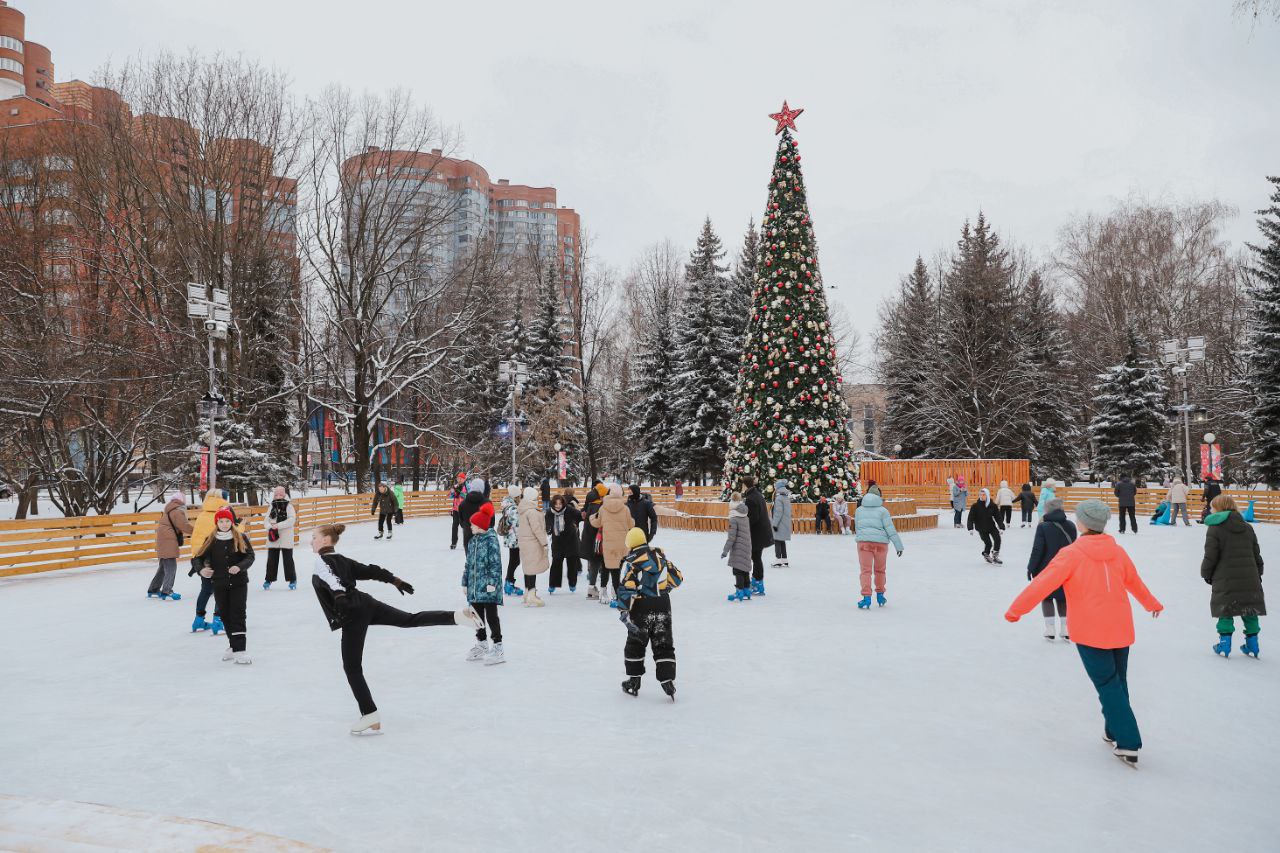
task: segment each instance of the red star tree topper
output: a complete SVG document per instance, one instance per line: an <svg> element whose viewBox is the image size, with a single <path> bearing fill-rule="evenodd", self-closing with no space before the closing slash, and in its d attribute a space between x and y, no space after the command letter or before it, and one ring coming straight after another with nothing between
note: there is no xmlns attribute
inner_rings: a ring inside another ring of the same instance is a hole
<svg viewBox="0 0 1280 853"><path fill-rule="evenodd" d="M727 489L740 489L743 476L754 476L767 494L776 480L787 479L798 501L808 501L852 490L856 468L846 427L848 409L842 395L839 362L817 259L817 251L796 144L791 134L798 111L784 103L782 112L770 115L778 124L779 139L763 223L754 285L752 313L735 398L734 416L723 478Z"/></svg>

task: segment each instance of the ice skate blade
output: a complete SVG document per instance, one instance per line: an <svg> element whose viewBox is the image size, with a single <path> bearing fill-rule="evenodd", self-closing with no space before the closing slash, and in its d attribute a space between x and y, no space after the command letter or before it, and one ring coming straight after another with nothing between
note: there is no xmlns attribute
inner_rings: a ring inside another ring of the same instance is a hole
<svg viewBox="0 0 1280 853"><path fill-rule="evenodd" d="M358 731L352 730L350 734L356 737L364 737L379 736L383 734L383 730L370 728Z"/></svg>

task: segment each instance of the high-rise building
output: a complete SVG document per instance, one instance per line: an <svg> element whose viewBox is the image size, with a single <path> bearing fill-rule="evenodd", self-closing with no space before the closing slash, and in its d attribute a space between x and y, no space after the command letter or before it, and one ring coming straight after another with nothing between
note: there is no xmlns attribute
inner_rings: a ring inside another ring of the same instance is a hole
<svg viewBox="0 0 1280 853"><path fill-rule="evenodd" d="M486 169L473 161L446 157L440 148L428 152L388 151L372 148L347 160L343 165L344 174L364 174L421 196L422 205L402 204L404 211L416 211L425 206L452 210L452 222L434 252L436 261L447 266L485 237L493 239L500 251L514 255L520 253L555 263L561 276L566 309L572 309L578 298L578 275L581 252L580 215L573 209L557 205L557 189L514 184L507 179L491 180Z"/></svg>

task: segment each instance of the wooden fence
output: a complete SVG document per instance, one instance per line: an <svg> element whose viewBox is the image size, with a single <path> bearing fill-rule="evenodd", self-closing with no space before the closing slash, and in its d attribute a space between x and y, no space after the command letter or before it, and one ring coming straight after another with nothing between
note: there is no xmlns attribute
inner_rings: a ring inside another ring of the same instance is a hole
<svg viewBox="0 0 1280 853"><path fill-rule="evenodd" d="M728 503L712 501L684 500L675 503L670 513L662 513L660 526L698 531L727 531L728 521ZM915 501L908 498L886 500L885 505L890 511L896 529L900 532L918 531L937 527L939 516L935 514L919 514ZM808 534L817 532L814 503L792 503L792 533ZM839 532L838 523L832 518L832 532ZM855 509L850 506L851 515Z"/></svg>
<svg viewBox="0 0 1280 853"><path fill-rule="evenodd" d="M1253 500L1256 520L1261 522L1280 523L1280 492L1256 490L1223 490L1235 499L1242 512ZM886 498L911 498L923 507L950 508L949 488L943 486L895 486L882 488ZM1103 500L1114 512L1118 510L1118 502L1111 487L1074 486L1054 489L1056 496L1062 498L1066 509L1071 512L1082 501L1093 498ZM1140 518L1153 516L1160 503L1166 499L1168 489L1158 488L1139 488L1136 497L1136 513ZM1202 489L1190 489L1188 499L1190 513L1198 517L1203 506ZM994 498L999 483L971 483L969 485L969 506L977 499L978 491L983 486L989 488ZM1012 490L1017 493L1022 484L1010 481ZM1032 487L1038 498L1040 489Z"/></svg>
<svg viewBox="0 0 1280 853"><path fill-rule="evenodd" d="M913 460L870 460L862 462L859 469L860 481L864 489L869 481L874 480L883 488L887 486L945 486L948 477L963 476L969 484L980 483L984 485L1006 480L1017 489L1022 483L1030 481L1029 459L965 459Z"/></svg>

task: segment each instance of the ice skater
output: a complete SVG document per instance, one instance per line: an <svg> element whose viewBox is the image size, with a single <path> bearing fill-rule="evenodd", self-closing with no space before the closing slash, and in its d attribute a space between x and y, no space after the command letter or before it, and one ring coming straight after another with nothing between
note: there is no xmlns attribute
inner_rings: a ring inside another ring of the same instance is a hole
<svg viewBox="0 0 1280 853"><path fill-rule="evenodd" d="M521 567L524 574L525 589L523 602L526 607L545 607L545 601L538 596L536 588L537 576L546 573L550 566L547 545L546 517L538 505L538 491L531 487L525 487L519 506L518 538Z"/></svg>
<svg viewBox="0 0 1280 853"><path fill-rule="evenodd" d="M747 508L752 541L753 566L751 588L753 595L765 596L763 550L773 544L772 526L770 509L754 478L748 476L743 478L743 499Z"/></svg>
<svg viewBox="0 0 1280 853"><path fill-rule="evenodd" d="M1263 563L1256 534L1251 525L1242 518L1233 499L1229 495L1218 494L1211 503L1212 513L1205 518L1207 530L1201 570L1202 578L1212 587L1211 615L1217 618L1218 643L1212 647L1214 652L1226 658L1230 654L1235 617L1241 617L1245 640L1240 649L1243 653L1256 659L1259 655L1259 617L1266 614L1262 583Z"/></svg>
<svg viewBox="0 0 1280 853"><path fill-rule="evenodd" d="M1032 550L1028 561L1027 574L1028 581L1034 580L1051 562L1060 550L1076 541L1078 535L1076 525L1066 517L1062 499L1055 498L1047 503L1044 519L1036 528ZM1045 622L1044 636L1047 641L1059 637L1066 642L1070 639L1067 624L1067 605L1064 591L1060 586L1040 603Z"/></svg>
<svg viewBox="0 0 1280 853"><path fill-rule="evenodd" d="M267 563L263 589L268 590L277 579L281 558L283 558L284 574L290 590L296 590L297 582L293 551L294 547L294 532L296 524L296 509L289 499L284 486L277 486L274 491L273 499L268 513L267 550Z"/></svg>
<svg viewBox="0 0 1280 853"><path fill-rule="evenodd" d="M831 511L839 526L839 535L850 535L851 519L849 513L847 501L843 492L837 492L834 496L831 503Z"/></svg>
<svg viewBox="0 0 1280 853"><path fill-rule="evenodd" d="M147 598L157 597L163 600L179 601L183 596L173 590L177 568L177 561L184 538L193 534L193 528L188 519L185 507L185 500L181 492L174 492L168 496L165 506L156 526L155 545L158 561L158 568L148 587Z"/></svg>
<svg viewBox="0 0 1280 853"><path fill-rule="evenodd" d="M470 661L483 661L486 666L505 662L502 632L498 608L504 604L503 585L503 567L500 542L493 528L494 509L491 503L485 503L467 520L473 534L466 546L466 562L462 579L468 602L482 623L476 633L476 642L466 658ZM493 645L489 645L486 627L492 635Z"/></svg>
<svg viewBox="0 0 1280 853"><path fill-rule="evenodd" d="M831 506L825 495L820 495L815 505L815 534L820 534L824 532L827 534L832 534L831 513Z"/></svg>
<svg viewBox="0 0 1280 853"><path fill-rule="evenodd" d="M1001 480L1000 485L995 497L995 501L999 509L1004 527L1007 528L1011 525L1012 519L1013 504L1015 499L1014 494L1010 488L1007 480Z"/></svg>
<svg viewBox="0 0 1280 853"><path fill-rule="evenodd" d="M992 500L989 489L984 487L980 491L979 498L969 510L968 529L971 534L975 531L980 535L984 545L983 557L988 563L1003 564L999 556L1002 543L1000 533L1004 526L999 509Z"/></svg>
<svg viewBox="0 0 1280 853"><path fill-rule="evenodd" d="M678 568L667 559L662 549L648 545L644 531L633 527L624 538L628 552L623 561L623 578L618 600L621 620L629 632L624 648L624 661L627 680L622 683L622 690L632 696L637 696L645 669L646 647L652 647L656 676L664 692L674 701L675 689L676 663L669 592L682 584L682 576Z"/></svg>
<svg viewBox="0 0 1280 853"><path fill-rule="evenodd" d="M1021 527L1025 528L1033 525L1033 520L1037 499L1030 483L1024 483L1018 495L1015 500L1019 503L1021 515Z"/></svg>
<svg viewBox="0 0 1280 853"><path fill-rule="evenodd" d="M1037 506L1037 517L1042 520L1048 502L1056 497L1055 486L1056 481L1051 478L1046 478L1043 482L1039 494L1039 498Z"/></svg>
<svg viewBox="0 0 1280 853"><path fill-rule="evenodd" d="M524 596L524 590L515 584L515 573L521 562L519 533L520 521L520 507L521 489L515 485L509 485L507 496L503 499L497 524L498 533L508 552L507 564L504 587L504 596ZM472 535L468 525L466 539Z"/></svg>
<svg viewBox="0 0 1280 853"><path fill-rule="evenodd" d="M1071 620L1071 632L1083 665L1098 694L1104 718L1104 741L1114 746L1114 755L1135 768L1142 743L1138 725L1130 703L1127 675L1129 648L1134 643L1134 624L1128 597L1131 593L1155 618L1162 612L1162 605L1145 586L1129 556L1115 540L1104 532L1111 512L1105 503L1091 498L1077 506L1076 517L1082 530L1078 540L1060 551L1050 564L1013 600L1004 617L1014 623L1060 586L1064 589Z"/></svg>
<svg viewBox="0 0 1280 853"><path fill-rule="evenodd" d="M770 517L775 556L772 568L789 568L787 546L792 534L792 497L789 491L789 480L780 479L775 482L774 497Z"/></svg>
<svg viewBox="0 0 1280 853"><path fill-rule="evenodd" d="M750 579L752 568L751 536L747 509L740 492L733 492L730 498L727 537L721 557L727 557L734 579L734 591L726 597L730 601L743 601L751 599Z"/></svg>
<svg viewBox="0 0 1280 853"><path fill-rule="evenodd" d="M376 580L391 584L403 595L414 593L414 587L379 566L362 564L336 552L335 548L347 525L333 524L315 528L311 538L311 547L314 553L312 586L332 631L342 630L341 651L344 671L362 716L349 729L353 735L381 734L380 717L363 673L362 662L366 635L370 625L387 625L402 628L443 625L467 626L478 630L484 625L470 606L457 612L444 610L409 613L394 608L357 589L358 580Z"/></svg>
<svg viewBox="0 0 1280 853"><path fill-rule="evenodd" d="M581 567L579 552L579 528L583 519L571 491L553 495L545 514L547 532L551 539L551 566L547 589L552 595L564 584L566 569L569 593L575 593Z"/></svg>
<svg viewBox="0 0 1280 853"><path fill-rule="evenodd" d="M858 603L858 609L870 610L873 582L878 606L883 607L888 603L885 598L887 558L889 543L893 544L899 559L904 551L904 547L893 523L891 515L879 494L869 492L862 500L855 515L857 551L860 568L860 586L862 598Z"/></svg>
<svg viewBox="0 0 1280 853"><path fill-rule="evenodd" d="M386 529L386 537L389 541L393 536L394 519L397 508L396 496L391 492L386 483L379 483L374 494L371 509L371 515L376 514L378 519L378 532L374 539L383 539L384 522Z"/></svg>
<svg viewBox="0 0 1280 853"><path fill-rule="evenodd" d="M229 646L221 659L245 665L253 663L247 652L247 607L248 569L254 561L254 552L248 538L235 525L235 515L229 506L223 506L215 512L215 531L193 555L192 569L211 583L217 611L225 625Z"/></svg>
<svg viewBox="0 0 1280 853"><path fill-rule="evenodd" d="M953 510L954 518L954 526L957 530L962 528L964 511L967 505L969 493L965 479L962 475L958 475L953 479L948 480L951 505Z"/></svg>
<svg viewBox="0 0 1280 853"><path fill-rule="evenodd" d="M621 486L615 483L610 486L599 510L591 516L590 524L600 531L601 554L603 562L599 599L601 603L616 607L622 566L629 549L625 539L632 528L632 516L625 502ZM611 580L615 596L610 600L608 589Z"/></svg>

